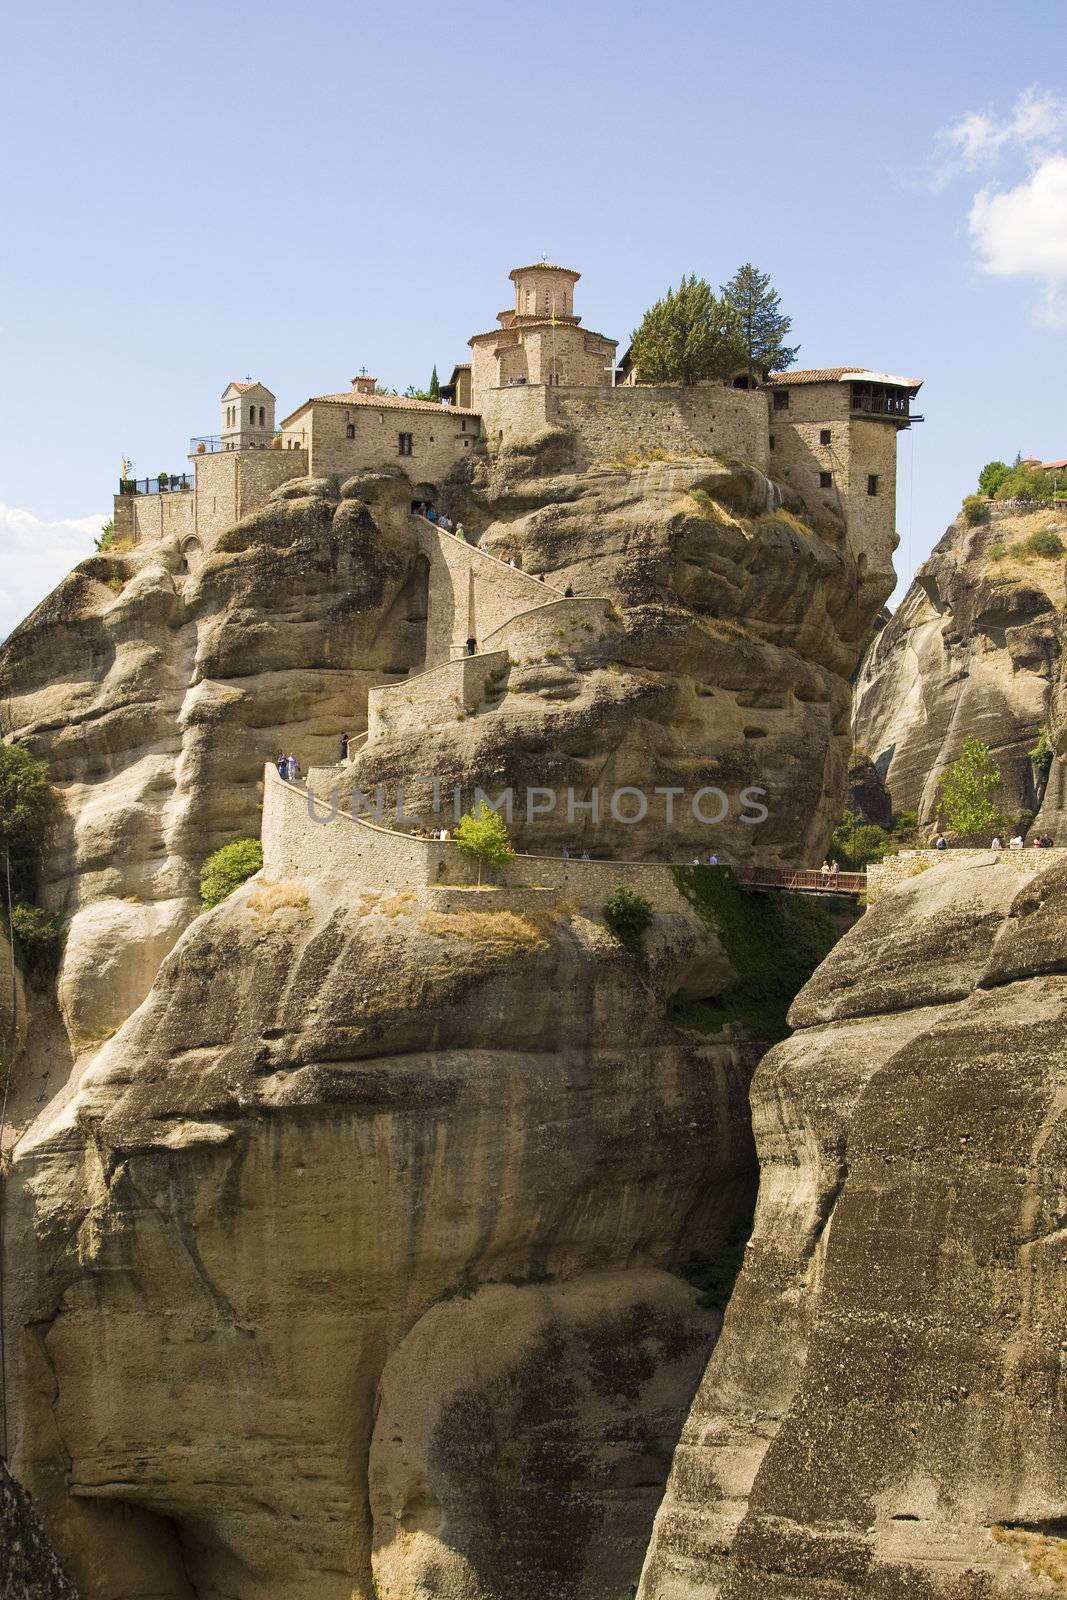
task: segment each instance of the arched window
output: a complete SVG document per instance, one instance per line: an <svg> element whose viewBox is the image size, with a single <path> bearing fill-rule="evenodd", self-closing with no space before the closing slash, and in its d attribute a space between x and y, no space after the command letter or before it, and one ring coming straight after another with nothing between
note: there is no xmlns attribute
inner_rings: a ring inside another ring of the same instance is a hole
<svg viewBox="0 0 1067 1600"><path fill-rule="evenodd" d="M265 425L265 408L260 405L259 412L259 424L262 429Z"/></svg>
<svg viewBox="0 0 1067 1600"><path fill-rule="evenodd" d="M250 405L249 412L249 421L251 426L255 426L255 407Z"/></svg>

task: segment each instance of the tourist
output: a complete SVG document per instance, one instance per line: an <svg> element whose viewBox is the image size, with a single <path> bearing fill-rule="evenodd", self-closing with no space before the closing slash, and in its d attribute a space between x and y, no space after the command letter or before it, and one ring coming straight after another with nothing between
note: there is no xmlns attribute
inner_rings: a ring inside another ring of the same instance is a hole
<svg viewBox="0 0 1067 1600"><path fill-rule="evenodd" d="M426 515L428 520L432 523L437 523L437 513L434 507L431 505L427 510Z"/></svg>
<svg viewBox="0 0 1067 1600"><path fill-rule="evenodd" d="M285 758L286 766L286 776L290 782L295 782L300 772L300 767L296 757L290 754Z"/></svg>
<svg viewBox="0 0 1067 1600"><path fill-rule="evenodd" d="M287 757L281 754L276 761L276 765L279 777L283 780L287 778L288 773L287 762Z"/></svg>
<svg viewBox="0 0 1067 1600"><path fill-rule="evenodd" d="M509 567L513 569L517 569L518 565L516 558L513 555L509 557L508 562Z"/></svg>
<svg viewBox="0 0 1067 1600"><path fill-rule="evenodd" d="M545 582L544 573L537 573L537 581L543 583Z"/></svg>
<svg viewBox="0 0 1067 1600"><path fill-rule="evenodd" d="M935 849L940 850L945 850L948 848L947 841L944 836L945 835L939 833L935 840Z"/></svg>
<svg viewBox="0 0 1067 1600"><path fill-rule="evenodd" d="M466 645L468 656L474 656L477 651L476 639L472 636L467 638Z"/></svg>
<svg viewBox="0 0 1067 1600"><path fill-rule="evenodd" d="M340 753L340 760L343 762L347 760L350 737L347 732L343 732L340 737L339 745Z"/></svg>
<svg viewBox="0 0 1067 1600"><path fill-rule="evenodd" d="M581 862L589 862L590 858L589 854L587 850L584 850L581 856Z"/></svg>
<svg viewBox="0 0 1067 1600"><path fill-rule="evenodd" d="M562 852L562 859L567 862L570 858L570 854L568 846L564 846Z"/></svg>
<svg viewBox="0 0 1067 1600"><path fill-rule="evenodd" d="M991 842L990 848L993 850L999 851L1003 849L1002 841L999 836L994 836Z"/></svg>
<svg viewBox="0 0 1067 1600"><path fill-rule="evenodd" d="M564 597L569 598L574 597L574 591L572 585L568 582L564 591Z"/></svg>
<svg viewBox="0 0 1067 1600"><path fill-rule="evenodd" d="M1009 840L1009 849L1014 850L1021 850L1024 846L1024 840L1021 834L1016 834Z"/></svg>
<svg viewBox="0 0 1067 1600"><path fill-rule="evenodd" d="M464 527L462 522L458 522L455 527L454 532L454 536L461 541L465 541L466 537Z"/></svg>
<svg viewBox="0 0 1067 1600"><path fill-rule="evenodd" d="M829 883L830 866L829 861L824 859L824 862L819 870L820 881L820 885L824 887Z"/></svg>
<svg viewBox="0 0 1067 1600"><path fill-rule="evenodd" d="M449 831L445 826L440 829L440 842L446 842L450 836Z"/></svg>
<svg viewBox="0 0 1067 1600"><path fill-rule="evenodd" d="M710 852L708 858L708 866L718 866L718 858L716 853Z"/></svg>
<svg viewBox="0 0 1067 1600"><path fill-rule="evenodd" d="M453 525L450 518L446 514L442 513L437 520L439 528L447 532L451 532Z"/></svg>
<svg viewBox="0 0 1067 1600"><path fill-rule="evenodd" d="M694 856L691 861L691 865L697 867L701 865L700 859L698 856Z"/></svg>
<svg viewBox="0 0 1067 1600"><path fill-rule="evenodd" d="M839 878L839 865L835 859L831 858L829 866L830 874L830 882L831 886L836 886Z"/></svg>
<svg viewBox="0 0 1067 1600"><path fill-rule="evenodd" d="M1043 838L1043 844L1045 848L1050 849L1054 847L1051 836L1045 835Z"/></svg>

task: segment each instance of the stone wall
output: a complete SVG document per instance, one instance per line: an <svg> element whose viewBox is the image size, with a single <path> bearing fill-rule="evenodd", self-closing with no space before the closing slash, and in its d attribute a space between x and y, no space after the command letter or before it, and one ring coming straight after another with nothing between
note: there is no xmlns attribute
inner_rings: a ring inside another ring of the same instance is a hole
<svg viewBox="0 0 1067 1600"><path fill-rule="evenodd" d="M308 427L310 443L310 471L314 476L338 475L342 480L359 471L400 467L413 483L438 484L477 443L480 436L480 418L444 405L435 409L405 409L394 405L377 408L363 403L347 406L342 402L314 403L292 421L293 428ZM400 435L411 435L411 454L400 454ZM355 436L347 437L350 426Z"/></svg>
<svg viewBox="0 0 1067 1600"><path fill-rule="evenodd" d="M468 637L474 636L480 646L515 616L559 595L557 591L520 570L435 527L422 518L414 518L421 549L430 562L426 656L427 665L439 665L465 646Z"/></svg>
<svg viewBox="0 0 1067 1600"><path fill-rule="evenodd" d="M273 490L286 481L308 474L308 453L302 449L281 451L251 449L243 451L221 451L195 456L195 489L140 496L121 495L114 497L116 538L141 543L172 536L183 542L196 536L200 543L223 530L266 501Z"/></svg>
<svg viewBox="0 0 1067 1600"><path fill-rule="evenodd" d="M482 642L485 649L507 651L514 661L530 656L540 657L554 649L566 654L579 650L585 651L596 641L619 633L619 628L613 603L604 597L576 597L545 600L541 605L518 614L494 632L485 636Z"/></svg>
<svg viewBox="0 0 1067 1600"><path fill-rule="evenodd" d="M669 455L711 454L737 457L766 471L768 467L768 402L765 390L742 391L712 383L688 388L677 386L606 386L568 387L524 386L490 390L479 397L485 432L490 439L529 438L548 428L562 428L574 433L579 468L657 449Z"/></svg>
<svg viewBox="0 0 1067 1600"><path fill-rule="evenodd" d="M474 884L478 877L477 864L464 857L454 843L418 839L340 812L327 822L331 809L328 795L313 802L319 821L311 819L307 792L280 781L275 767L265 768L262 837L265 875L270 879L304 878L327 881L347 880L354 895L361 891L418 894L435 886ZM686 903L677 890L669 867L641 862L563 860L557 857L517 855L508 867L494 874L494 880L510 888L528 887L553 889L562 901L597 912L620 883L643 895L659 913L686 911Z"/></svg>
<svg viewBox="0 0 1067 1600"><path fill-rule="evenodd" d="M1067 849L1048 850L1025 847L1020 850L993 850L952 848L942 851L934 849L905 851L867 867L867 899L869 904L874 904L893 887L921 873L941 865L962 863L979 867L1006 867L1023 874L1036 872L1058 861L1060 856L1067 857Z"/></svg>
<svg viewBox="0 0 1067 1600"><path fill-rule="evenodd" d="M413 675L393 685L372 689L368 697L368 742L382 736L402 732L407 725L420 728L461 718L484 701L489 690L489 681L494 674L505 676L508 664L507 651L501 651L465 656Z"/></svg>

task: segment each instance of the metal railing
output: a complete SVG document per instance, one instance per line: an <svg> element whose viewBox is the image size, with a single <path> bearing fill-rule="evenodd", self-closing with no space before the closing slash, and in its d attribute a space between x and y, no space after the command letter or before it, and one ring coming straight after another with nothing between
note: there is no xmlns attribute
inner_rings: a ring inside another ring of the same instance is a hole
<svg viewBox="0 0 1067 1600"><path fill-rule="evenodd" d="M779 889L811 893L843 894L852 895L861 893L867 888L866 872L823 871L819 869L788 869L736 867L732 870L738 883L746 887Z"/></svg>
<svg viewBox="0 0 1067 1600"><path fill-rule="evenodd" d="M196 477L190 472L180 474L163 474L156 478L136 479L128 479L120 478L118 491L119 495L150 495L174 492L193 491Z"/></svg>
<svg viewBox="0 0 1067 1600"><path fill-rule="evenodd" d="M194 457L198 455L234 451L237 447L230 438L219 436L192 436L189 441L189 456ZM265 450L270 449L306 449L306 429L297 431L276 433L272 442L259 445L243 447L247 449Z"/></svg>

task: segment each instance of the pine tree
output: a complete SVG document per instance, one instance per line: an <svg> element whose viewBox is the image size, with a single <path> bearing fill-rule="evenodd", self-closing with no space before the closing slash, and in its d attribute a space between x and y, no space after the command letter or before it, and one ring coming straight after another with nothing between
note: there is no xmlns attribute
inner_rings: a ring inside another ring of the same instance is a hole
<svg viewBox="0 0 1067 1600"><path fill-rule="evenodd" d="M427 397L432 401L440 401L440 387L436 365L434 365L432 371Z"/></svg>
<svg viewBox="0 0 1067 1600"><path fill-rule="evenodd" d="M781 313L779 296L772 286L769 275L760 272L750 263L744 263L735 273L732 279L720 288L723 300L735 313L740 325L744 356L749 372L765 378L771 372L783 370L795 362L799 347L789 347L784 341L791 328L791 319Z"/></svg>
<svg viewBox="0 0 1067 1600"><path fill-rule="evenodd" d="M631 355L640 381L650 383L679 382L688 386L705 379L726 378L744 359L744 348L737 314L716 297L707 282L693 275L682 279L677 291L671 289L647 311L639 328L632 334Z"/></svg>

